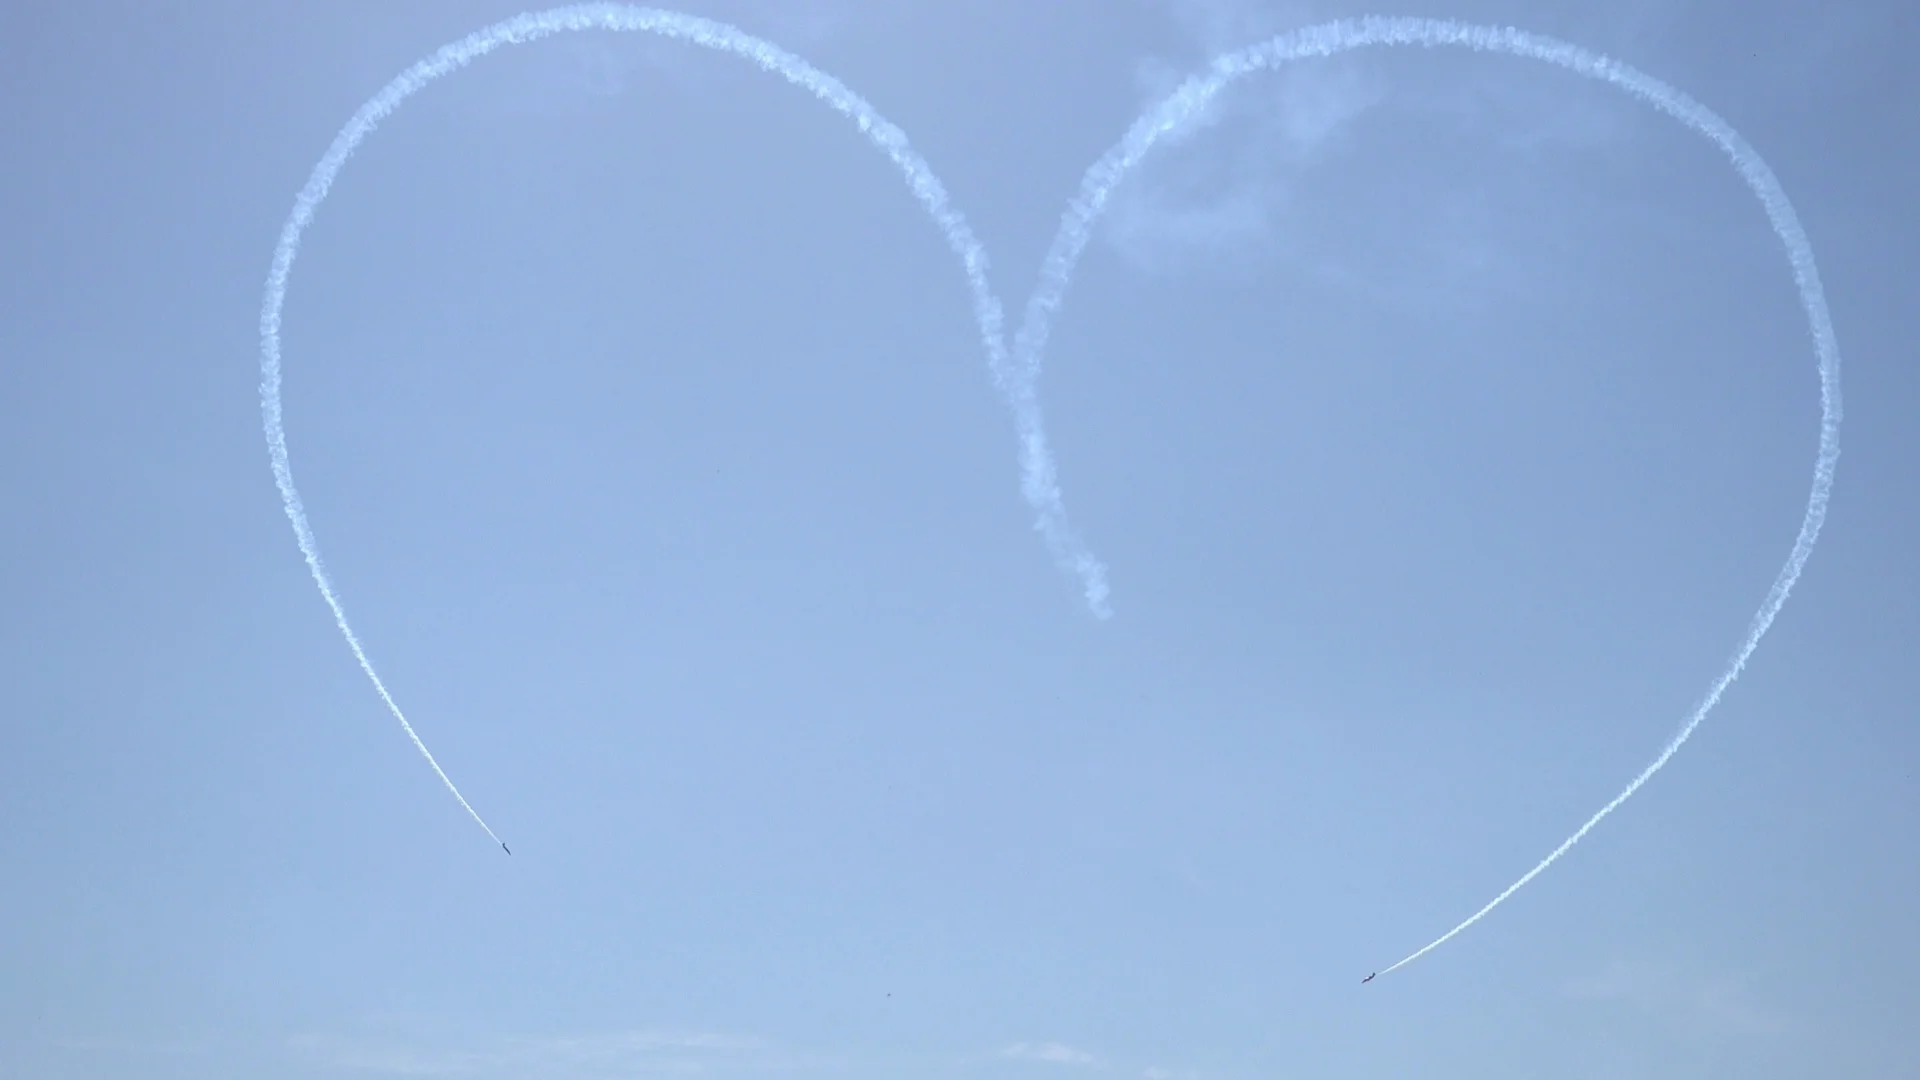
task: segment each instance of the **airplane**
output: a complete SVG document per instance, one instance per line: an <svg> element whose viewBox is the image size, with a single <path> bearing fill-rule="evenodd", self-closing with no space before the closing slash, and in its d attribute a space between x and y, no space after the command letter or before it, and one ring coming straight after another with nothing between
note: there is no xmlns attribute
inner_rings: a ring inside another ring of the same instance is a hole
<svg viewBox="0 0 1920 1080"><path fill-rule="evenodd" d="M1376 978L1378 973L1377 972L1371 974L1362 980L1362 984L1369 982Z"/></svg>
<svg viewBox="0 0 1920 1080"><path fill-rule="evenodd" d="M511 855L510 849L503 841L501 845L504 851L505 850L507 854Z"/></svg>

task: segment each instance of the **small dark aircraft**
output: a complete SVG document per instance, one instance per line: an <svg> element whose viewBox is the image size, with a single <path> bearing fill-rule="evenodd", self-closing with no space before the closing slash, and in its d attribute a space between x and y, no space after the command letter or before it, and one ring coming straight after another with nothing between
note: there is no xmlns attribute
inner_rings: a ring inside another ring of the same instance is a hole
<svg viewBox="0 0 1920 1080"><path fill-rule="evenodd" d="M1362 980L1363 985L1371 981L1376 978L1378 973L1377 972L1369 975Z"/></svg>
<svg viewBox="0 0 1920 1080"><path fill-rule="evenodd" d="M501 845L507 854L511 855L510 849L503 841Z"/></svg>

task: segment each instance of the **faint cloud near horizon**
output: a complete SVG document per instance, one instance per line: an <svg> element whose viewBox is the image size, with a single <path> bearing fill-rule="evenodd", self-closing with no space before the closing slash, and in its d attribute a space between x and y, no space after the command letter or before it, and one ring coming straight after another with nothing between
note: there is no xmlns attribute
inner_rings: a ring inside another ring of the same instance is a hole
<svg viewBox="0 0 1920 1080"><path fill-rule="evenodd" d="M1137 1077L1143 1080L1199 1080L1200 1074L1190 1070L1178 1070L1155 1065L1145 1065L1108 1059L1089 1051L1056 1041L1042 1042L1017 1042L1003 1048L999 1055L1004 1058Z"/></svg>
<svg viewBox="0 0 1920 1080"><path fill-rule="evenodd" d="M1059 1042L1046 1042L1038 1043L1018 1042L1005 1047L1001 1052L1002 1056L1013 1059L1089 1068L1101 1069L1101 1062L1096 1056L1086 1051Z"/></svg>
<svg viewBox="0 0 1920 1080"><path fill-rule="evenodd" d="M1017 1042L1000 1049L1000 1057L1072 1068L1084 1068L1093 1072L1116 1072L1122 1076L1139 1076L1140 1080L1198 1080L1201 1075L1186 1068L1166 1068L1159 1065L1128 1065L1122 1061L1111 1061L1075 1045L1062 1042Z"/></svg>

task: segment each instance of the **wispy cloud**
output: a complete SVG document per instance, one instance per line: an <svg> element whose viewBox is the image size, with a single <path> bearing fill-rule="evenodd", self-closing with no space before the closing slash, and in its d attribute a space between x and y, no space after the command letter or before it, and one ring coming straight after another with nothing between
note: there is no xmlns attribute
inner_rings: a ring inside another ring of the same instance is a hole
<svg viewBox="0 0 1920 1080"><path fill-rule="evenodd" d="M1580 237L1566 234L1571 225L1620 202L1616 194L1576 214L1529 203L1565 186L1559 174L1544 189L1539 174L1577 162L1612 162L1654 119L1617 91L1517 60L1401 50L1363 50L1288 66L1236 85L1153 154L1116 191L1100 233L1103 241L1135 270L1154 275L1231 267L1242 261L1277 262L1301 276L1368 293L1397 306L1450 311L1473 309L1541 287ZM1315 3L1256 3L1251 0L1153 0L1185 41L1179 57L1149 56L1136 71L1144 107L1215 56L1343 13ZM1457 161L1447 153L1453 141L1475 150Z"/></svg>
<svg viewBox="0 0 1920 1080"><path fill-rule="evenodd" d="M1068 1045L1056 1042L1029 1043L1019 1042L1008 1046L1001 1051L1002 1056L1015 1059L1095 1069L1103 1068L1100 1059L1091 1053Z"/></svg>
<svg viewBox="0 0 1920 1080"><path fill-rule="evenodd" d="M1284 70L1223 95L1165 141L1161 153L1148 161L1116 192L1105 226L1105 238L1126 261L1145 272L1164 272L1186 266L1189 257L1215 258L1249 247L1284 242L1295 180L1333 148L1349 122L1380 102L1388 90L1383 80L1347 57ZM1165 95L1212 57L1291 28L1317 21L1307 4L1256 5L1235 0L1175 0L1162 6L1193 47L1183 58L1147 57L1136 66L1136 81L1142 108Z"/></svg>
<svg viewBox="0 0 1920 1080"><path fill-rule="evenodd" d="M1006 1046L998 1054L1003 1058L1122 1076L1138 1077L1142 1080L1200 1080L1200 1074L1192 1070L1171 1068L1110 1057L1057 1041L1031 1042L1022 1041Z"/></svg>
<svg viewBox="0 0 1920 1080"><path fill-rule="evenodd" d="M1757 1002L1749 985L1741 979L1725 976L1710 977L1684 973L1662 964L1615 962L1598 975L1574 980L1565 987L1568 995L1580 1000L1624 1005L1688 1033L1715 1036L1777 1036L1794 1032L1800 1025L1793 1017Z"/></svg>

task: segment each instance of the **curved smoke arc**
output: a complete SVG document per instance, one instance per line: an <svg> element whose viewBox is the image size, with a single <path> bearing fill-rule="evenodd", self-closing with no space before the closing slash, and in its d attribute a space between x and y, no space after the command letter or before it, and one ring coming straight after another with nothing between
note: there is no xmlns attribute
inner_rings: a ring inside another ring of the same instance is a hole
<svg viewBox="0 0 1920 1080"><path fill-rule="evenodd" d="M1821 416L1818 449L1804 517L1789 554L1729 662L1663 749L1625 788L1526 873L1461 923L1380 973L1388 973L1419 958L1471 926L1553 864L1659 771L1690 737L1741 672L1783 606L1811 554L1825 520L1838 459L1842 410L1839 349L1811 247L1790 201L1769 166L1730 124L1686 94L1625 64L1559 40L1514 29L1410 17L1369 17L1335 21L1280 35L1258 45L1220 57L1205 72L1191 77L1140 117L1121 140L1088 169L1045 258L1040 283L1030 299L1011 354L1016 371L1037 382L1048 334L1095 223L1115 188L1163 137L1174 131L1238 79L1300 59L1329 56L1364 47L1398 45L1458 47L1542 61L1608 83L1655 107L1718 146L1758 199L1788 258L1815 349L1821 392Z"/></svg>
<svg viewBox="0 0 1920 1080"><path fill-rule="evenodd" d="M584 4L518 16L495 24L441 48L398 75L354 114L310 173L281 232L266 283L261 312L261 398L263 426L283 506L315 582L350 650L386 707L461 806L497 844L499 838L435 760L376 671L351 624L329 576L292 475L283 419L280 330L288 280L304 233L351 154L404 101L433 82L498 49L567 32L601 30L650 33L738 56L800 87L853 122L867 139L896 165L961 262L972 295L973 311L994 383L1012 408L1020 446L1023 492L1036 516L1036 527L1063 562L1081 576L1088 604L1098 616L1107 614L1105 568L1080 543L1066 518L1032 381L1008 362L1001 305L987 285L988 256L928 164L912 149L904 133L843 84L793 54L723 23L675 12L613 4Z"/></svg>

